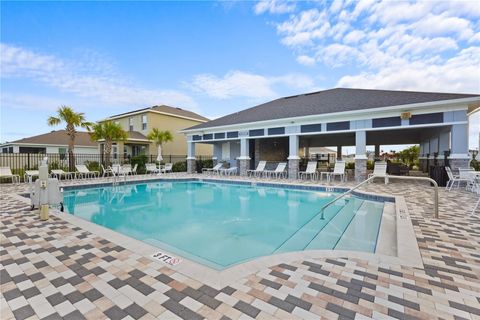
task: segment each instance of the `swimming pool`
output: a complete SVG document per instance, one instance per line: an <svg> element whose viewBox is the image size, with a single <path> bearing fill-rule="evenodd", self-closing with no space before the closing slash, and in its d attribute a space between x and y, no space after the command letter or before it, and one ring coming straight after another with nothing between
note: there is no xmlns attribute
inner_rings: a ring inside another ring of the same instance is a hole
<svg viewBox="0 0 480 320"><path fill-rule="evenodd" d="M107 186L65 190L64 195L65 208L68 213L126 235L219 270L254 258L283 252L318 249L351 250L374 252L383 210L383 202L367 200L352 196L339 201L325 210L324 220L318 215L320 208L335 197L338 193L291 189L282 187L199 181L157 181L115 186Z"/></svg>

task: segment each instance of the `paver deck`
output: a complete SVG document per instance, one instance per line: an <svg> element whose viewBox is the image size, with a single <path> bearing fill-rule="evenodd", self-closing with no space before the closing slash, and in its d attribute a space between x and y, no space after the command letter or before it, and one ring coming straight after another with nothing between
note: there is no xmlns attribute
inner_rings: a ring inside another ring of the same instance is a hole
<svg viewBox="0 0 480 320"><path fill-rule="evenodd" d="M43 221L14 195L26 191L26 185L1 185L1 229L0 270L1 292L0 307L1 319L154 319L246 319L250 318L263 319L367 319L480 319L480 217L470 215L475 195L457 190L450 192L440 191L440 219L434 219L432 215L433 207L432 189L426 184L392 182L388 186L381 183L370 184L362 190L405 196L423 261L423 269L375 262L354 257L306 259L273 265L222 287L214 288L141 255L73 225L54 215L47 221Z"/></svg>

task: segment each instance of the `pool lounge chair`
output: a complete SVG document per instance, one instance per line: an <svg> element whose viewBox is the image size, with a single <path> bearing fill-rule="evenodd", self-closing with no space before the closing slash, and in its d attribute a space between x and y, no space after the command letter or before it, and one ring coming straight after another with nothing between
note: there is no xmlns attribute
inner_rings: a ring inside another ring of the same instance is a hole
<svg viewBox="0 0 480 320"><path fill-rule="evenodd" d="M222 169L217 170L219 171L219 175L223 175L221 174L228 175L236 175L238 170L238 168L236 167L232 167L228 168Z"/></svg>
<svg viewBox="0 0 480 320"><path fill-rule="evenodd" d="M37 170L26 170L24 174L24 181L25 183L29 182L29 183L33 182L33 178L39 176L39 171Z"/></svg>
<svg viewBox="0 0 480 320"><path fill-rule="evenodd" d="M461 182L464 182L468 184L468 183L470 180L470 178L462 174L462 176L460 176L454 175L450 167L446 166L445 169L447 173L447 175L449 179L446 185L446 190L450 191L457 182L457 188L459 188Z"/></svg>
<svg viewBox="0 0 480 320"><path fill-rule="evenodd" d="M387 163L382 161L379 161L374 163L374 169L373 173L369 174L368 177L369 178L374 176L377 177L384 178L385 184L388 184L389 180L387 172Z"/></svg>
<svg viewBox="0 0 480 320"><path fill-rule="evenodd" d="M264 172L264 176L268 177L272 177L273 176L276 178L282 177L286 178L286 173L287 175L286 169L287 163L285 162L280 162L275 169L276 170L265 170Z"/></svg>
<svg viewBox="0 0 480 320"><path fill-rule="evenodd" d="M12 183L19 183L20 181L20 177L18 174L14 174L12 173L10 168L8 167L0 167L0 178L10 178L12 181Z"/></svg>
<svg viewBox="0 0 480 320"><path fill-rule="evenodd" d="M85 166L87 165L75 165L76 168L78 172L77 171L77 176L78 176L82 178L88 177L86 178L97 177L101 176L99 171L91 171Z"/></svg>
<svg viewBox="0 0 480 320"><path fill-rule="evenodd" d="M343 161L337 161L335 164L333 172L330 172L328 175L328 181L332 181L332 177L334 181L336 176L340 177L340 181L345 181L346 176L345 171L345 162Z"/></svg>
<svg viewBox="0 0 480 320"><path fill-rule="evenodd" d="M62 177L66 179L72 179L75 177L75 173L73 172L65 172L64 170L60 169L52 169L51 172L50 176L53 178L57 178L57 179L61 180Z"/></svg>
<svg viewBox="0 0 480 320"><path fill-rule="evenodd" d="M137 175L138 163L135 163L134 167L132 169L131 174L133 175Z"/></svg>
<svg viewBox="0 0 480 320"><path fill-rule="evenodd" d="M265 170L266 165L267 161L259 161L259 162L256 169L252 170L247 170L247 177L250 173L251 176L261 176Z"/></svg>
<svg viewBox="0 0 480 320"><path fill-rule="evenodd" d="M160 170L161 173L169 173L173 172L173 164L171 163L166 163L165 166L163 166Z"/></svg>
<svg viewBox="0 0 480 320"><path fill-rule="evenodd" d="M213 168L202 168L202 173L204 173L205 174L218 172L218 170L222 169L223 165L223 163L219 162L221 163L217 163Z"/></svg>
<svg viewBox="0 0 480 320"><path fill-rule="evenodd" d="M157 167L155 163L147 163L146 165L145 163L146 171L147 175L148 173L152 174L161 172L160 171L158 167Z"/></svg>
<svg viewBox="0 0 480 320"><path fill-rule="evenodd" d="M306 170L298 173L299 178L301 179L310 177L310 179L314 179L314 181L317 177L317 161L309 161L307 165L307 166Z"/></svg>
<svg viewBox="0 0 480 320"><path fill-rule="evenodd" d="M108 166L109 167L105 168L102 163L101 165L102 173L102 177L108 176L110 175L114 175L114 173L112 167Z"/></svg>

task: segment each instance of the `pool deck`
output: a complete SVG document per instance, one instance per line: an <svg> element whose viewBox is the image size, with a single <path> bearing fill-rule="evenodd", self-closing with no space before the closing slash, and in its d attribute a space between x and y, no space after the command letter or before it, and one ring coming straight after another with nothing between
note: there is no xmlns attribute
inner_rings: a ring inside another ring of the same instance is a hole
<svg viewBox="0 0 480 320"><path fill-rule="evenodd" d="M327 254L313 257L307 253L297 253L284 261L279 257L272 258L270 262L251 273L218 286L202 280L201 276L189 277L188 270L179 270L152 259L138 251L121 245L105 234L91 232L68 221L60 214L52 214L49 221L42 221L17 194L26 192L27 185L2 184L0 188L1 196L1 261L0 268L1 294L0 305L1 319L107 319L202 319L320 319L368 319L480 319L480 216L470 216L476 197L465 191L440 192L440 219L433 218L433 189L423 183L392 182L386 186L380 181L363 187L363 191L404 197L413 225L423 265L415 267L405 265L394 259L372 259L371 254ZM166 177L201 177L201 175L170 174ZM331 184L338 187L353 186L352 182ZM84 184L90 182L84 180L66 184Z"/></svg>

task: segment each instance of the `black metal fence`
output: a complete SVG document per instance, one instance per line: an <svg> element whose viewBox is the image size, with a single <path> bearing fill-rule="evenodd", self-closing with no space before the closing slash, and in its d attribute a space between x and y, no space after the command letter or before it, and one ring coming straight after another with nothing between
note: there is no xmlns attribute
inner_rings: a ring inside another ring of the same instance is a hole
<svg viewBox="0 0 480 320"><path fill-rule="evenodd" d="M9 167L13 173L22 176L26 170L37 170L41 161L44 157L48 157L48 161L49 169L61 169L65 171L75 171L75 167L71 168L69 164L85 164L91 170L102 171L101 165L107 166L111 164L138 164L141 173L145 163L158 163L156 155L140 155L136 156L124 155L111 155L109 160L104 154L73 154L73 159L71 163L67 154L50 153L46 154L34 153L0 153L0 167ZM169 163L173 163L177 171L186 171L186 155L163 155L163 159L162 164ZM202 163L206 161L211 161L212 156L196 156L197 162Z"/></svg>

